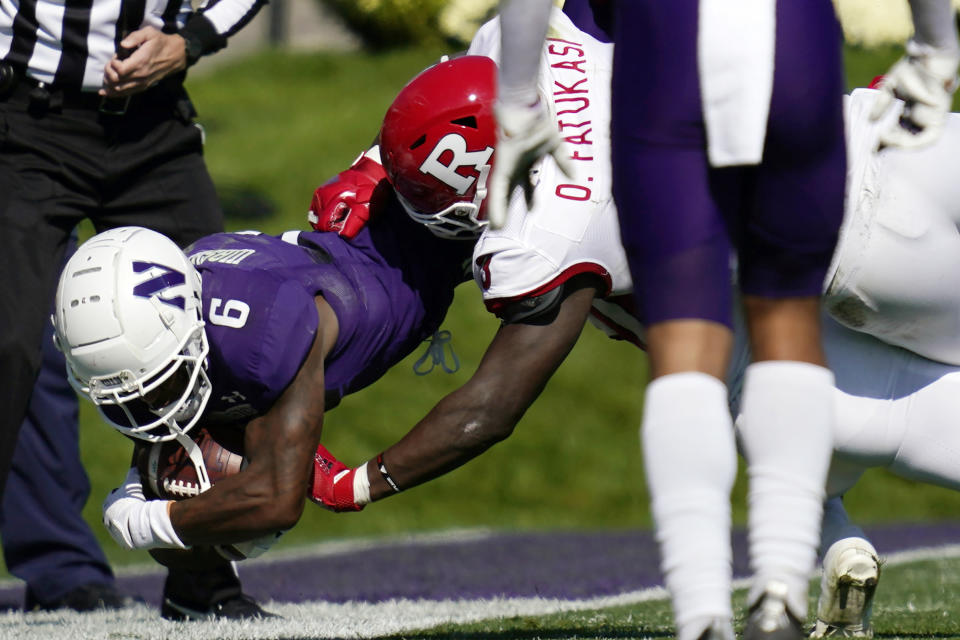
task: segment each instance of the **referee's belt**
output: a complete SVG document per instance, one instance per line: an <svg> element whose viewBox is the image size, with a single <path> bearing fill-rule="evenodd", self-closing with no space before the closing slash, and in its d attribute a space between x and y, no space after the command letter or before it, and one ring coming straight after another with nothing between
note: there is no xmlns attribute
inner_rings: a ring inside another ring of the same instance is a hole
<svg viewBox="0 0 960 640"><path fill-rule="evenodd" d="M111 116L122 116L135 107L152 103L157 106L170 105L171 110L183 94L181 86L178 81L176 90L162 82L143 92L129 96L112 98L99 95L96 91L82 91L75 89L64 89L40 82L30 77L17 73L5 92L0 87L0 101L14 102L25 104L29 112L38 115L53 111L68 109L94 111Z"/></svg>

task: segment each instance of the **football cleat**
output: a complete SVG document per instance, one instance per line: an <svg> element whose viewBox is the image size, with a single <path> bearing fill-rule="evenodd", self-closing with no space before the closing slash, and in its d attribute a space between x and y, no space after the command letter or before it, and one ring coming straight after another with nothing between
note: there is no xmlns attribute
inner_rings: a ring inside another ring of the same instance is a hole
<svg viewBox="0 0 960 640"><path fill-rule="evenodd" d="M735 635L733 629L732 621L725 618L715 618L710 623L698 637L698 640L734 640Z"/></svg>
<svg viewBox="0 0 960 640"><path fill-rule="evenodd" d="M806 637L799 619L787 608L787 587L784 583L777 581L770 581L759 599L750 607L743 635L744 640L801 640Z"/></svg>
<svg viewBox="0 0 960 640"><path fill-rule="evenodd" d="M873 636L870 620L873 599L880 575L880 563L876 551L867 540L856 536L839 540L831 545L824 558L816 625L810 635L811 638L836 637L860 637L869 638Z"/></svg>
<svg viewBox="0 0 960 640"><path fill-rule="evenodd" d="M165 581L161 609L162 618L174 621L184 621L218 619L249 620L279 617L266 611L251 597L244 593L233 563L193 570L171 568Z"/></svg>
<svg viewBox="0 0 960 640"><path fill-rule="evenodd" d="M173 621L189 621L217 619L247 620L273 618L280 617L275 614L268 612L261 608L255 600L246 594L239 593L216 602L202 604L178 602L168 597L164 598L161 608L161 616L165 619Z"/></svg>

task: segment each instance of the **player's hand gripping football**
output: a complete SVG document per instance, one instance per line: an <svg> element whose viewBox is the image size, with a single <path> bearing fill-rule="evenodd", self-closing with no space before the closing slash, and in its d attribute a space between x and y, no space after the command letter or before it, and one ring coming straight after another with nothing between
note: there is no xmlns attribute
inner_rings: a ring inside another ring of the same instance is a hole
<svg viewBox="0 0 960 640"><path fill-rule="evenodd" d="M359 157L350 168L340 173L334 178L315 190L308 214L308 221L315 230L334 232L349 240L355 237L379 209L389 188L384 167L375 159L377 154L367 152Z"/></svg>
<svg viewBox="0 0 960 640"><path fill-rule="evenodd" d="M906 55L898 61L876 86L881 92L870 115L871 120L878 120L890 109L895 97L905 101L898 122L880 135L880 147L893 146L908 148L917 148L931 143L939 137L947 114L951 107L953 94L958 86L957 70L960 59L960 51L953 49L940 49L911 40L906 45Z"/></svg>
<svg viewBox="0 0 960 640"><path fill-rule="evenodd" d="M490 225L493 229L502 228L506 222L509 201L515 189L522 186L528 209L533 203L533 186L530 177L531 168L540 158L548 154L552 155L565 174L573 176L572 164L564 151L558 129L542 99L530 107L497 101L495 109L498 125L498 139L496 149L496 160L489 179L489 194L487 200L487 212Z"/></svg>
<svg viewBox="0 0 960 640"><path fill-rule="evenodd" d="M368 484L364 483L366 472L366 465L356 468L349 468L340 461L322 445L318 445L314 460L310 499L320 506L334 512L359 511L370 501ZM357 492L357 474L364 474L359 484L366 488L366 495L363 495L363 487Z"/></svg>
<svg viewBox="0 0 960 640"><path fill-rule="evenodd" d="M131 468L128 472L123 484L108 495L103 504L103 521L110 534L120 545L129 550L159 548L187 548L174 530L168 513L169 501L163 500L146 500L140 480L140 474L136 468Z"/></svg>

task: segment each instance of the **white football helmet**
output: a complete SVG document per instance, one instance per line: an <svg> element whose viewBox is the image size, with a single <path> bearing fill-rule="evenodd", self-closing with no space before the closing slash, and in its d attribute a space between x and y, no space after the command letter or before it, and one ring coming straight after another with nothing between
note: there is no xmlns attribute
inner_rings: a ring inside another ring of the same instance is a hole
<svg viewBox="0 0 960 640"><path fill-rule="evenodd" d="M156 232L140 227L121 227L96 235L80 247L64 268L57 290L54 322L56 346L66 355L68 377L74 388L91 399L107 422L126 435L152 442L187 439L182 436L198 422L212 390L205 368L209 348L202 319L200 276L186 256L171 240Z"/></svg>

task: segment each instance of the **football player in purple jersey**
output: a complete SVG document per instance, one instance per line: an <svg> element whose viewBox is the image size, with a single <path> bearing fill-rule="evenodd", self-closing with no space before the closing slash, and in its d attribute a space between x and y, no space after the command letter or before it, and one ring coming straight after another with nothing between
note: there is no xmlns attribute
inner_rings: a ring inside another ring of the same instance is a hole
<svg viewBox="0 0 960 640"><path fill-rule="evenodd" d="M104 521L112 536L126 549L148 549L164 565L200 569L259 554L297 522L306 501L324 414L345 395L368 385L437 330L469 263L470 244L445 242L400 213L361 230L350 243L335 234L295 231L276 237L253 232L217 234L201 238L184 252L163 235L138 227L122 227L96 235L81 246L62 272L56 300L56 342L66 356L71 384L93 401L108 424L142 444L179 441L199 468L203 462L189 431L205 426L242 428L246 466L195 496L178 501L146 500L138 468L131 468L122 486L104 502ZM166 617L203 617L207 604L189 601L189 585L179 585L180 601L162 603Z"/></svg>

